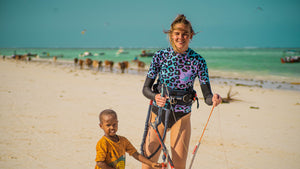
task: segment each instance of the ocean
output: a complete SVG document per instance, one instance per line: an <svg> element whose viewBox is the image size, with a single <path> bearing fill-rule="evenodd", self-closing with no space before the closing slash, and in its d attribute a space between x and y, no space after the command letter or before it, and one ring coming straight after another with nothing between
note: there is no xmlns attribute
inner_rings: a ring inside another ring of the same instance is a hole
<svg viewBox="0 0 300 169"><path fill-rule="evenodd" d="M192 48L198 53L206 59L210 75L216 80L223 77L229 78L233 81L239 79L244 79L250 81L257 80L261 83L264 81L270 81L282 83L291 82L300 83L300 63L281 63L280 59L286 50L293 50L300 51L300 48L289 49L285 48ZM43 48L0 48L0 55L4 55L8 57L12 56L14 54L25 54L29 53L33 54L37 54L42 58L52 58L52 56L59 56L58 59L67 60L72 60L75 58L85 58L89 57L93 60L111 60L116 62L125 61L130 61L139 56L142 50L145 50L151 54L160 49L156 48L143 49L141 48L123 48L123 53L117 54L119 48ZM148 65L150 64L152 57L139 57L139 60L143 61ZM91 56L79 57L86 52L90 52ZM292 85L293 89L300 90L300 85ZM284 86L280 84L276 84L278 89L278 85ZM275 89L276 87L270 87Z"/></svg>

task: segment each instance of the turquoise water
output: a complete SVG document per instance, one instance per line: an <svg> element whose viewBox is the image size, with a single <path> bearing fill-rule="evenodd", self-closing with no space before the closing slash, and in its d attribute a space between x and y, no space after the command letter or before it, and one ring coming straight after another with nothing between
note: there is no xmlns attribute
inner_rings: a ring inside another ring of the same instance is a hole
<svg viewBox="0 0 300 169"><path fill-rule="evenodd" d="M205 58L208 64L210 69L221 70L225 70L235 72L247 72L252 74L256 74L262 76L266 76L270 75L275 76L286 76L291 77L300 78L300 63L286 64L281 64L280 58L283 57L283 53L286 49L206 49L200 49L196 51L201 51L201 53Z"/></svg>
<svg viewBox="0 0 300 169"><path fill-rule="evenodd" d="M206 59L210 71L216 71L222 73L226 72L237 73L245 77L249 76L253 77L257 76L264 77L272 76L278 79L287 78L291 78L298 82L300 81L300 63L284 64L280 63L280 58L283 57L283 52L288 49L280 48L247 48L230 49L222 48L218 49L208 48L198 48L193 49ZM0 55L5 55L8 57L14 54L22 54L31 53L40 55L42 57L47 55L47 52L50 56L59 55L63 55L63 58L58 59L72 60L76 57L80 59L79 55L87 51L93 54L105 53L103 55L93 56L87 56L94 60L112 60L116 62L123 61L130 61L140 54L143 49L123 49L127 54L116 54L119 49L101 48L86 49L74 48L76 49L48 48L43 49L41 48L35 49L27 48L23 49L5 48L0 48ZM151 61L151 57L143 57L139 59L145 62L149 65ZM146 49L153 53L159 49ZM299 48L293 50L300 50Z"/></svg>

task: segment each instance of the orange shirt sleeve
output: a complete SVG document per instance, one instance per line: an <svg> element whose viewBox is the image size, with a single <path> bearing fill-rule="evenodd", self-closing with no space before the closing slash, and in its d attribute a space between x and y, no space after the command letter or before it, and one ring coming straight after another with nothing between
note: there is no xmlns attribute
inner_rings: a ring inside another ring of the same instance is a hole
<svg viewBox="0 0 300 169"><path fill-rule="evenodd" d="M96 157L95 161L97 162L98 161L105 161L107 152L107 147L109 146L107 146L105 141L104 139L100 139L97 144L96 147Z"/></svg>
<svg viewBox="0 0 300 169"><path fill-rule="evenodd" d="M133 153L134 154L136 152L137 152L136 148L132 145L128 139L124 137L125 139L126 151L131 157Z"/></svg>

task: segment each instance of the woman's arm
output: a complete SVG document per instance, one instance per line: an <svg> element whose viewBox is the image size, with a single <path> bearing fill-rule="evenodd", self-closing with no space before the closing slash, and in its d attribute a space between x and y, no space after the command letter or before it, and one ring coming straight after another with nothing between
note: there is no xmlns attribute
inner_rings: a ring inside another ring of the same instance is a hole
<svg viewBox="0 0 300 169"><path fill-rule="evenodd" d="M218 94L212 94L210 83L205 83L207 84L201 84L201 88L204 99L206 104L211 105L215 104L213 105L216 106L222 102L222 99L220 95Z"/></svg>
<svg viewBox="0 0 300 169"><path fill-rule="evenodd" d="M211 105L213 104L212 100L213 96L211 89L210 83L204 83L206 84L201 84L201 88L202 92L205 102L207 105Z"/></svg>
<svg viewBox="0 0 300 169"><path fill-rule="evenodd" d="M156 104L161 107L163 107L165 105L167 98L168 97L160 97L162 96L158 93L156 93L153 91L151 89L155 80L156 79L150 79L152 78L147 77L144 84L143 88L143 92L144 96L151 100L155 100Z"/></svg>
<svg viewBox="0 0 300 169"><path fill-rule="evenodd" d="M144 96L151 100L154 100L155 98L156 93L154 93L151 89L155 81L155 79L152 79L148 77L146 77L146 79L144 83L143 89L142 91Z"/></svg>

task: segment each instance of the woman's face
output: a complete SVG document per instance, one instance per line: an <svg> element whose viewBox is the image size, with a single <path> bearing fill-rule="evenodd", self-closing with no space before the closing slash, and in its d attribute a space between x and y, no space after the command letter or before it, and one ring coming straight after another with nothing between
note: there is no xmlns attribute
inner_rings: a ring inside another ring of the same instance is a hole
<svg viewBox="0 0 300 169"><path fill-rule="evenodd" d="M188 49L189 45L190 39L192 39L192 35L190 31L190 27L182 23L177 23L179 24L175 24L173 32L171 34L171 39L173 43L173 45L175 45L179 53L183 53L184 52Z"/></svg>

